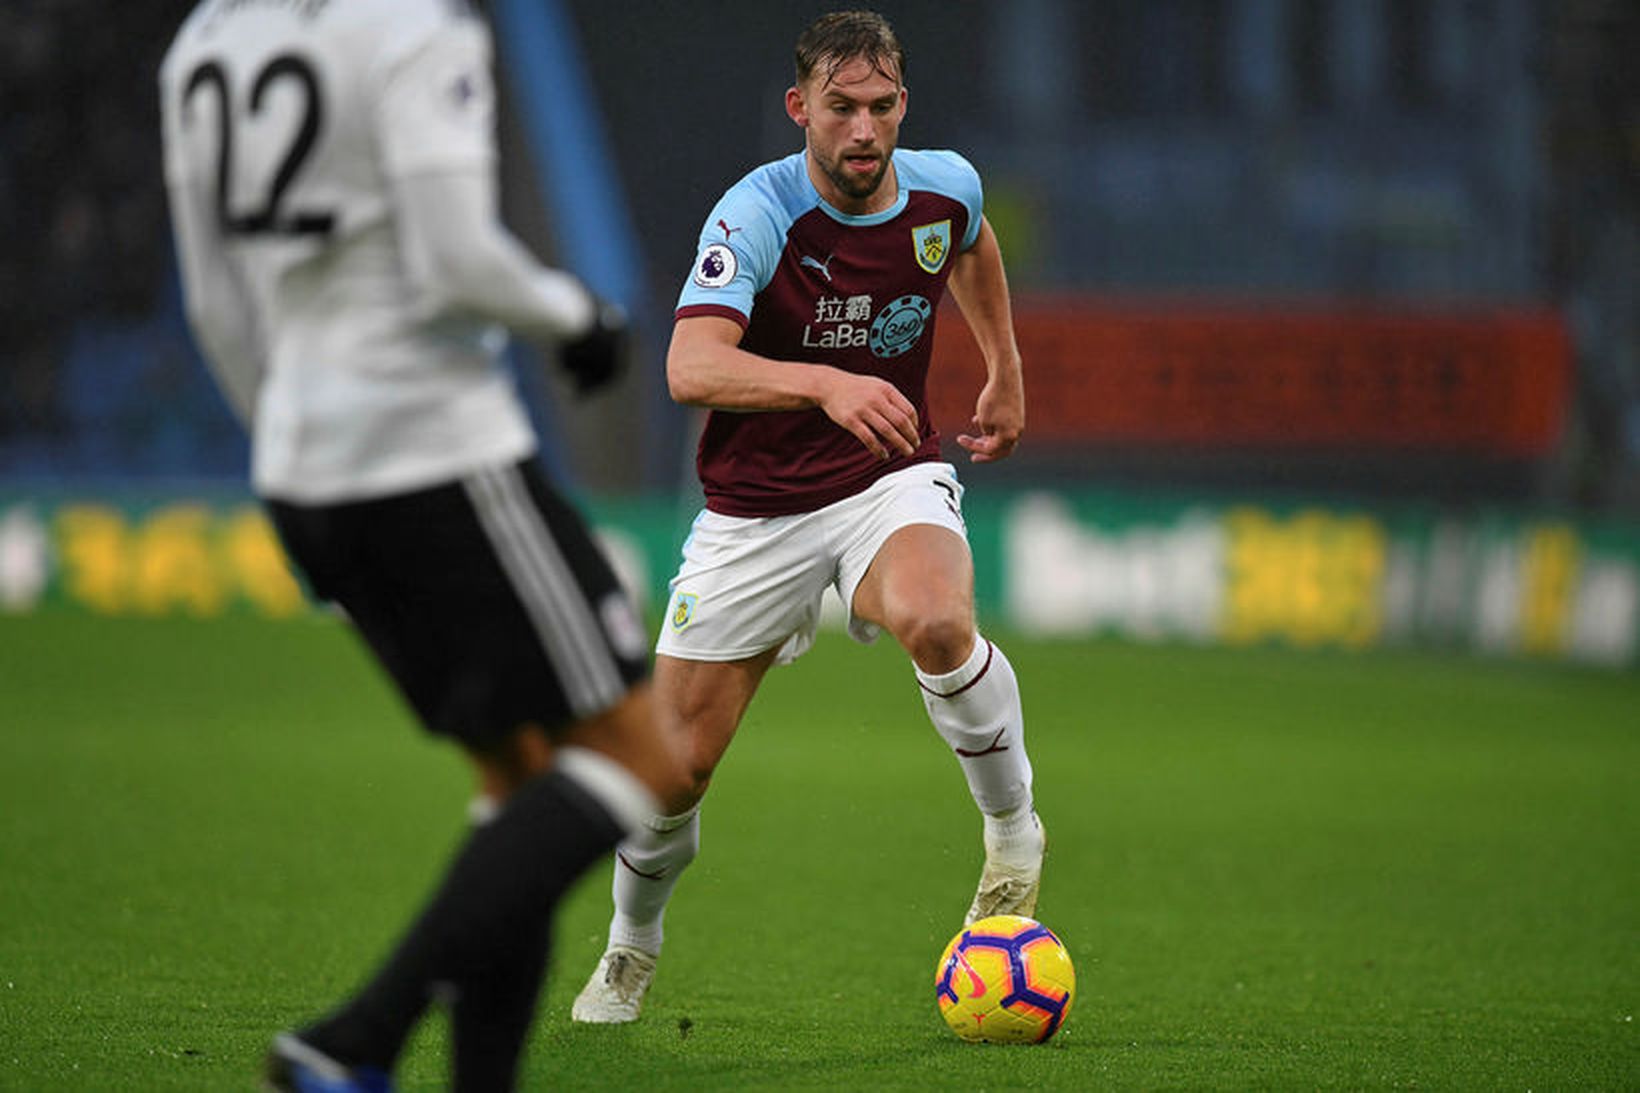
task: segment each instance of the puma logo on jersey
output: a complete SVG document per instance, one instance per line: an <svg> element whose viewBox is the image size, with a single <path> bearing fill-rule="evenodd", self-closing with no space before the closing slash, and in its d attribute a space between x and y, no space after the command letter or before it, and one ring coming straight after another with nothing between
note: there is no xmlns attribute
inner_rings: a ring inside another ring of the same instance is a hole
<svg viewBox="0 0 1640 1093"><path fill-rule="evenodd" d="M733 233L744 230L739 227L730 227L723 218L717 221L717 226L723 231L726 242L730 240Z"/></svg>
<svg viewBox="0 0 1640 1093"><path fill-rule="evenodd" d="M834 256L830 254L824 262L810 256L805 255L800 258L800 266L818 270L829 283L833 280L829 270L829 264Z"/></svg>

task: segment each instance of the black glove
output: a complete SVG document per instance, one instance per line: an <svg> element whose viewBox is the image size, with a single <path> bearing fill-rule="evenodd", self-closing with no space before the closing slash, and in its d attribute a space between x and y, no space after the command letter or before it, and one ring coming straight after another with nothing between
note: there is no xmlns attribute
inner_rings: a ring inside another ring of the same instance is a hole
<svg viewBox="0 0 1640 1093"><path fill-rule="evenodd" d="M632 338L626 310L617 303L595 298L595 313L592 327L585 333L561 344L561 364L572 377L579 393L587 393L612 382L623 370L631 351Z"/></svg>

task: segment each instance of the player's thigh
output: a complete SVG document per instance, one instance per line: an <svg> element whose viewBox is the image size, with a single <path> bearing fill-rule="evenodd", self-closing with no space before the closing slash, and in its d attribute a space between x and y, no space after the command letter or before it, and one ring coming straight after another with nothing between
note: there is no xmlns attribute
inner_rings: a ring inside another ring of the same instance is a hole
<svg viewBox="0 0 1640 1093"><path fill-rule="evenodd" d="M684 546L681 567L671 583L670 604L655 647L656 654L694 661L729 662L753 658L798 636L810 640L818 622L821 597L834 572L834 561L822 546L816 519L811 515L757 519L736 518L705 511L696 521Z"/></svg>
<svg viewBox="0 0 1640 1093"><path fill-rule="evenodd" d="M973 619L973 566L967 541L947 527L930 524L913 524L899 528L883 542L854 593L852 614L901 636L905 628L939 622L956 625Z"/></svg>
<svg viewBox="0 0 1640 1093"><path fill-rule="evenodd" d="M879 626L904 639L903 627L919 620L944 622L972 618L973 566L960 507L962 488L949 464L931 463L913 466L881 480L846 516L848 523L837 531L847 543L839 565L838 589L850 613L850 629L856 638L868 641Z"/></svg>

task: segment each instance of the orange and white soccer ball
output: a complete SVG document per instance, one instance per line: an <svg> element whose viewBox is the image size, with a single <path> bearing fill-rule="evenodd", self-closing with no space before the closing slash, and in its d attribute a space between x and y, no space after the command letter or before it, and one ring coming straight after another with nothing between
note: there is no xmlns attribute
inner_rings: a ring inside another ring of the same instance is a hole
<svg viewBox="0 0 1640 1093"><path fill-rule="evenodd" d="M1043 1043L1055 1034L1069 1015L1075 993L1075 972L1069 953L1056 935L1038 921L1022 916L998 915L976 921L959 932L946 947L935 970L936 1001L943 1018L957 1036L967 1041L998 1043Z"/></svg>

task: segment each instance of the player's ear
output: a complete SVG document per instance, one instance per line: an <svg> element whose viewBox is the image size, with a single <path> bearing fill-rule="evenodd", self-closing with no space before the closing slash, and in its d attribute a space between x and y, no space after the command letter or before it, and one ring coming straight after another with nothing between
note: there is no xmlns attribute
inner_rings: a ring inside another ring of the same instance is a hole
<svg viewBox="0 0 1640 1093"><path fill-rule="evenodd" d="M798 126L806 129L809 121L808 110L801 90L794 86L787 90L785 101L786 111L788 115Z"/></svg>

